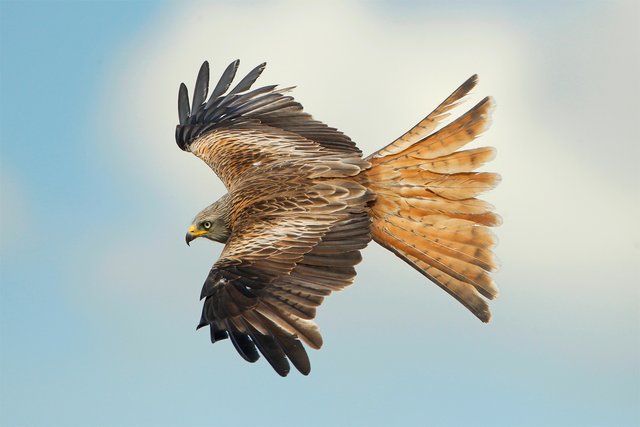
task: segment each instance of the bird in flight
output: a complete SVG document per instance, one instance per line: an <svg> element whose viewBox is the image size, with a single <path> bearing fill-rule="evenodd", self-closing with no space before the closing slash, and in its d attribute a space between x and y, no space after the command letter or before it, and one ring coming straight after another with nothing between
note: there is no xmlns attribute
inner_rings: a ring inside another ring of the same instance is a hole
<svg viewBox="0 0 640 427"><path fill-rule="evenodd" d="M179 147L203 160L225 184L228 193L196 215L186 235L187 244L200 236L226 245L209 272L202 289L203 309L198 328L209 326L212 343L229 338L239 355L253 363L262 355L280 376L288 375L291 363L303 375L310 373L310 362L303 344L318 350L324 341L313 319L324 298L354 282L355 267L361 260L360 251L373 239L454 297L483 322L488 322L491 316L486 299L494 299L499 293L489 273L497 269L492 249L497 241L489 228L502 222L491 205L475 196L494 187L501 177L494 173L474 171L496 156L493 147L461 149L488 128L493 101L489 96L445 126L449 114L477 84L477 75L470 77L423 120L387 146L366 157L347 135L311 117L289 93L291 89L270 85L250 90L267 64L258 65L230 90L240 61L235 60L226 69L209 95L209 63L204 62L198 73L191 104L186 85L181 84L178 96L178 123L175 137Z"/></svg>

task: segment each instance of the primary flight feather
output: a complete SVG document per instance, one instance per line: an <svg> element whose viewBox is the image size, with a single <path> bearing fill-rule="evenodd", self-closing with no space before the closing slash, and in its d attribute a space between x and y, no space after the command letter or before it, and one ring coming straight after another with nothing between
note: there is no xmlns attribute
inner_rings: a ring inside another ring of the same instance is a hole
<svg viewBox="0 0 640 427"><path fill-rule="evenodd" d="M199 327L209 326L212 343L228 337L239 354L251 363L263 355L279 375L287 376L291 362L303 375L310 373L310 362L303 344L318 350L323 341L314 319L316 310L326 296L351 284L356 274L354 266L361 261L360 252L372 239L391 251L458 300L483 322L491 320L487 301L499 293L489 273L497 269L492 250L496 240L489 228L501 222L491 205L475 197L499 183L498 174L474 171L494 157L495 150L489 147L459 150L487 129L494 101L488 97L445 127L443 121L477 83L477 76L472 76L421 122L389 145L365 158L350 137L314 119L284 90L272 85L250 90L266 65L260 64L230 90L240 61L229 64L207 100L209 85L209 64L205 61L199 72L190 105L187 87L182 83L178 94L177 146L201 158L222 180L229 193L197 214L186 236L187 243L200 236L226 244L221 255L211 269L200 294L204 301Z"/></svg>

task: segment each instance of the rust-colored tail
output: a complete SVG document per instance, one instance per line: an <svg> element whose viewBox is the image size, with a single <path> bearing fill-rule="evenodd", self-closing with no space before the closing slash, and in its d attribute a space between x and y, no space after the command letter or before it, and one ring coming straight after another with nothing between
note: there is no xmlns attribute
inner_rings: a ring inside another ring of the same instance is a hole
<svg viewBox="0 0 640 427"><path fill-rule="evenodd" d="M501 177L495 173L472 172L495 157L495 149L487 147L456 151L463 147L488 128L493 101L490 97L485 98L462 116L435 132L435 130L461 100L477 83L477 76L473 75L429 115L409 131L387 146L367 158L373 165L367 172L371 189L376 193L377 199L371 210L373 239L394 253L453 296L484 322L489 322L491 315L487 302L483 298L494 299L499 291L488 273L496 269L492 248L497 241L488 227L499 225L502 221L489 203L476 198L478 194L491 189L499 183Z"/></svg>

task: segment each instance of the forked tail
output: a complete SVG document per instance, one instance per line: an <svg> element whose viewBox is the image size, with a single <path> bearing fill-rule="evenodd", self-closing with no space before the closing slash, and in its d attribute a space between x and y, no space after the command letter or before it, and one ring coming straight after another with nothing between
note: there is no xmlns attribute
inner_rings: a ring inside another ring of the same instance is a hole
<svg viewBox="0 0 640 427"><path fill-rule="evenodd" d="M479 194L496 186L500 180L499 174L473 171L495 157L495 148L487 147L457 151L473 140L488 128L493 101L490 97L485 98L463 115L440 129L435 131L449 113L477 83L477 76L473 75L427 117L395 141L367 158L373 166L367 171L370 187L378 195L371 211L373 240L390 250L454 297L484 322L489 322L491 315L487 302L482 297L493 300L499 292L489 273L497 268L492 249L497 241L488 227L499 225L502 221L489 203L476 198Z"/></svg>

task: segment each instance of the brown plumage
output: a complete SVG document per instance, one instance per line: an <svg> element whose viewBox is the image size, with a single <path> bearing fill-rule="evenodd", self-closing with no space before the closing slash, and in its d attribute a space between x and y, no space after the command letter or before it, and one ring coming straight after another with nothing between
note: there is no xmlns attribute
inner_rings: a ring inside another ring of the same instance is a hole
<svg viewBox="0 0 640 427"><path fill-rule="evenodd" d="M261 353L281 376L289 374L289 360L303 375L310 372L310 363L302 343L318 350L323 340L313 319L324 297L351 284L356 274L354 266L361 260L360 252L372 238L451 294L485 323L491 318L486 299L493 299L499 293L489 274L497 268L492 251L496 240L488 227L500 224L500 218L489 204L475 197L499 183L498 174L473 172L496 155L493 147L459 150L487 129L493 101L488 97L453 122L436 130L477 82L477 75L470 78L420 123L386 147L363 160L361 152L347 136L304 113L301 105L273 85L249 91L265 66L261 63L227 93L239 65L237 60L227 68L208 100L209 67L206 61L199 71L191 107L184 84L180 86L178 106L180 124L175 128L177 145L205 161L224 183L229 193L197 215L187 235L187 243L200 235L226 244L219 260L214 264L203 286L201 297L205 299L199 327L210 326L212 342L229 337L240 356L254 363Z"/></svg>

